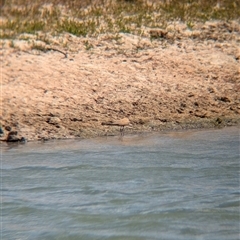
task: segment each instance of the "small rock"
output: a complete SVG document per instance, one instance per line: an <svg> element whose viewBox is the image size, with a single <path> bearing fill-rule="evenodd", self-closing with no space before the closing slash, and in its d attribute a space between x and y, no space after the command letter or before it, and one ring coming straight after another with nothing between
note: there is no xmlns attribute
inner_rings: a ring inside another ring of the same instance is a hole
<svg viewBox="0 0 240 240"><path fill-rule="evenodd" d="M62 122L61 121L58 117L51 117L46 121L50 124L57 125Z"/></svg>
<svg viewBox="0 0 240 240"><path fill-rule="evenodd" d="M5 130L10 131L11 131L11 127L10 126L6 126L5 129Z"/></svg>
<svg viewBox="0 0 240 240"><path fill-rule="evenodd" d="M9 142L18 142L19 140L19 138L17 136L18 132L16 131L10 131L8 134L6 141Z"/></svg>
<svg viewBox="0 0 240 240"><path fill-rule="evenodd" d="M219 97L218 99L221 101L226 102L230 102L229 98L228 98L224 96L225 97Z"/></svg>
<svg viewBox="0 0 240 240"><path fill-rule="evenodd" d="M27 141L27 139L23 137L22 136L19 140L19 142L24 143L28 142Z"/></svg>

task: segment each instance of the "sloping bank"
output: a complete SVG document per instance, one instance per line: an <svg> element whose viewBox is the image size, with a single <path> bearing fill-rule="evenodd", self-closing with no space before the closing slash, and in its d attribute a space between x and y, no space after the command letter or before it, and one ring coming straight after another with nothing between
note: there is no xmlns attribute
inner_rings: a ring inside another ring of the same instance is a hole
<svg viewBox="0 0 240 240"><path fill-rule="evenodd" d="M64 34L53 40L68 42L68 50L63 49L56 43L55 48L68 52L67 58L59 52L49 48L44 51L34 49L29 45L29 41L14 40L14 46L7 40L2 41L4 46L1 50L2 62L1 121L4 133L1 139L5 139L10 130L18 132L19 138L24 137L29 140L37 140L57 138L88 137L119 134L119 127L115 126L102 125L103 122L117 120L125 117L129 118L132 126L125 128L125 134L130 133L148 131L158 131L170 129L200 128L219 127L239 124L240 102L239 96L240 88L240 67L239 63L240 51L239 44L240 38L238 33L239 23L228 24L220 22L209 22L204 24L202 31L191 32L179 25L179 36L170 42L171 36L166 33L158 39L142 38L127 34L120 34L118 39L103 35L97 38L88 38L87 42L90 47L86 48L86 38L79 38L69 34Z"/></svg>

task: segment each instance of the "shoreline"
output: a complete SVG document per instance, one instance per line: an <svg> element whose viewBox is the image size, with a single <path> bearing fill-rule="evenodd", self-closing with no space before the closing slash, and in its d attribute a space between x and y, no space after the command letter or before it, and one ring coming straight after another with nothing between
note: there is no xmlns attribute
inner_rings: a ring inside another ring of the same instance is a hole
<svg viewBox="0 0 240 240"><path fill-rule="evenodd" d="M151 128L139 129L131 127L125 131L124 135L121 135L120 131L115 127L110 131L103 134L102 132L94 131L94 134L87 134L83 137L73 137L75 136L67 137L61 137L57 138L57 137L37 139L32 139L24 141L8 142L5 137L0 137L0 142L5 142L9 144L24 144L28 142L40 142L53 141L76 140L86 140L98 138L115 137L119 136L121 139L125 136L139 135L146 134L168 133L181 131L185 131L216 130L231 127L235 127L239 129L240 125L240 118L234 119L222 119L220 123L218 119L211 119L196 122L188 123L171 123L168 125L162 125L161 127L153 129ZM93 130L89 132L93 133Z"/></svg>

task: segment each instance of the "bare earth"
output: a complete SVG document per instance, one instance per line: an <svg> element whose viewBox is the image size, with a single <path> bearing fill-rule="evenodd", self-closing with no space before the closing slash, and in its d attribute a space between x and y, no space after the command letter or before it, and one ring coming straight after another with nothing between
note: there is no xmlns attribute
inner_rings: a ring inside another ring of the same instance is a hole
<svg viewBox="0 0 240 240"><path fill-rule="evenodd" d="M18 132L19 137L23 136L29 140L39 140L56 138L89 137L119 134L119 127L102 125L102 122L128 117L133 125L125 129L125 135L136 132L157 131L172 129L214 127L240 124L240 48L239 23L234 23L230 25L214 22L199 27L199 31L192 32L179 26L179 35L171 42L172 35L168 34L163 40L152 40L138 37L128 34L121 34L119 39L110 38L106 35L93 39L80 38L67 34L53 40L57 49L68 52L68 58L59 52L52 50L44 52L31 49L26 40L16 40L12 48L8 40L2 41L2 47L0 52L2 60L1 77L1 121L5 134L2 139L6 138L8 131L4 128L9 126ZM65 50L58 42L65 42L69 49Z"/></svg>

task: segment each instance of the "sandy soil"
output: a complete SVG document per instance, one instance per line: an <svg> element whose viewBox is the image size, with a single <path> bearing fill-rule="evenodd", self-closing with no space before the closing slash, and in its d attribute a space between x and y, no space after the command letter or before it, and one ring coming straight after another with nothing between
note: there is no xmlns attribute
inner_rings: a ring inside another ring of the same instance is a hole
<svg viewBox="0 0 240 240"><path fill-rule="evenodd" d="M214 127L240 124L240 48L239 23L230 24L214 22L201 25L195 32L179 26L178 35L165 34L161 40L150 40L150 38L141 38L128 34L120 34L118 39L105 35L95 38L80 38L67 34L52 39L55 43L54 47L60 50L66 51L60 41L67 46L68 58L59 52L51 50L45 52L30 49L29 41L23 40L15 40L14 45L7 40L2 41L1 56L2 60L1 77L1 121L5 134L2 139L6 138L8 132L5 128L9 126L18 132L19 137L23 136L30 140L38 140L55 138L90 137L114 134L119 134L119 128L115 126L104 126L102 122L128 117L133 126L125 129L126 133L172 129Z"/></svg>

